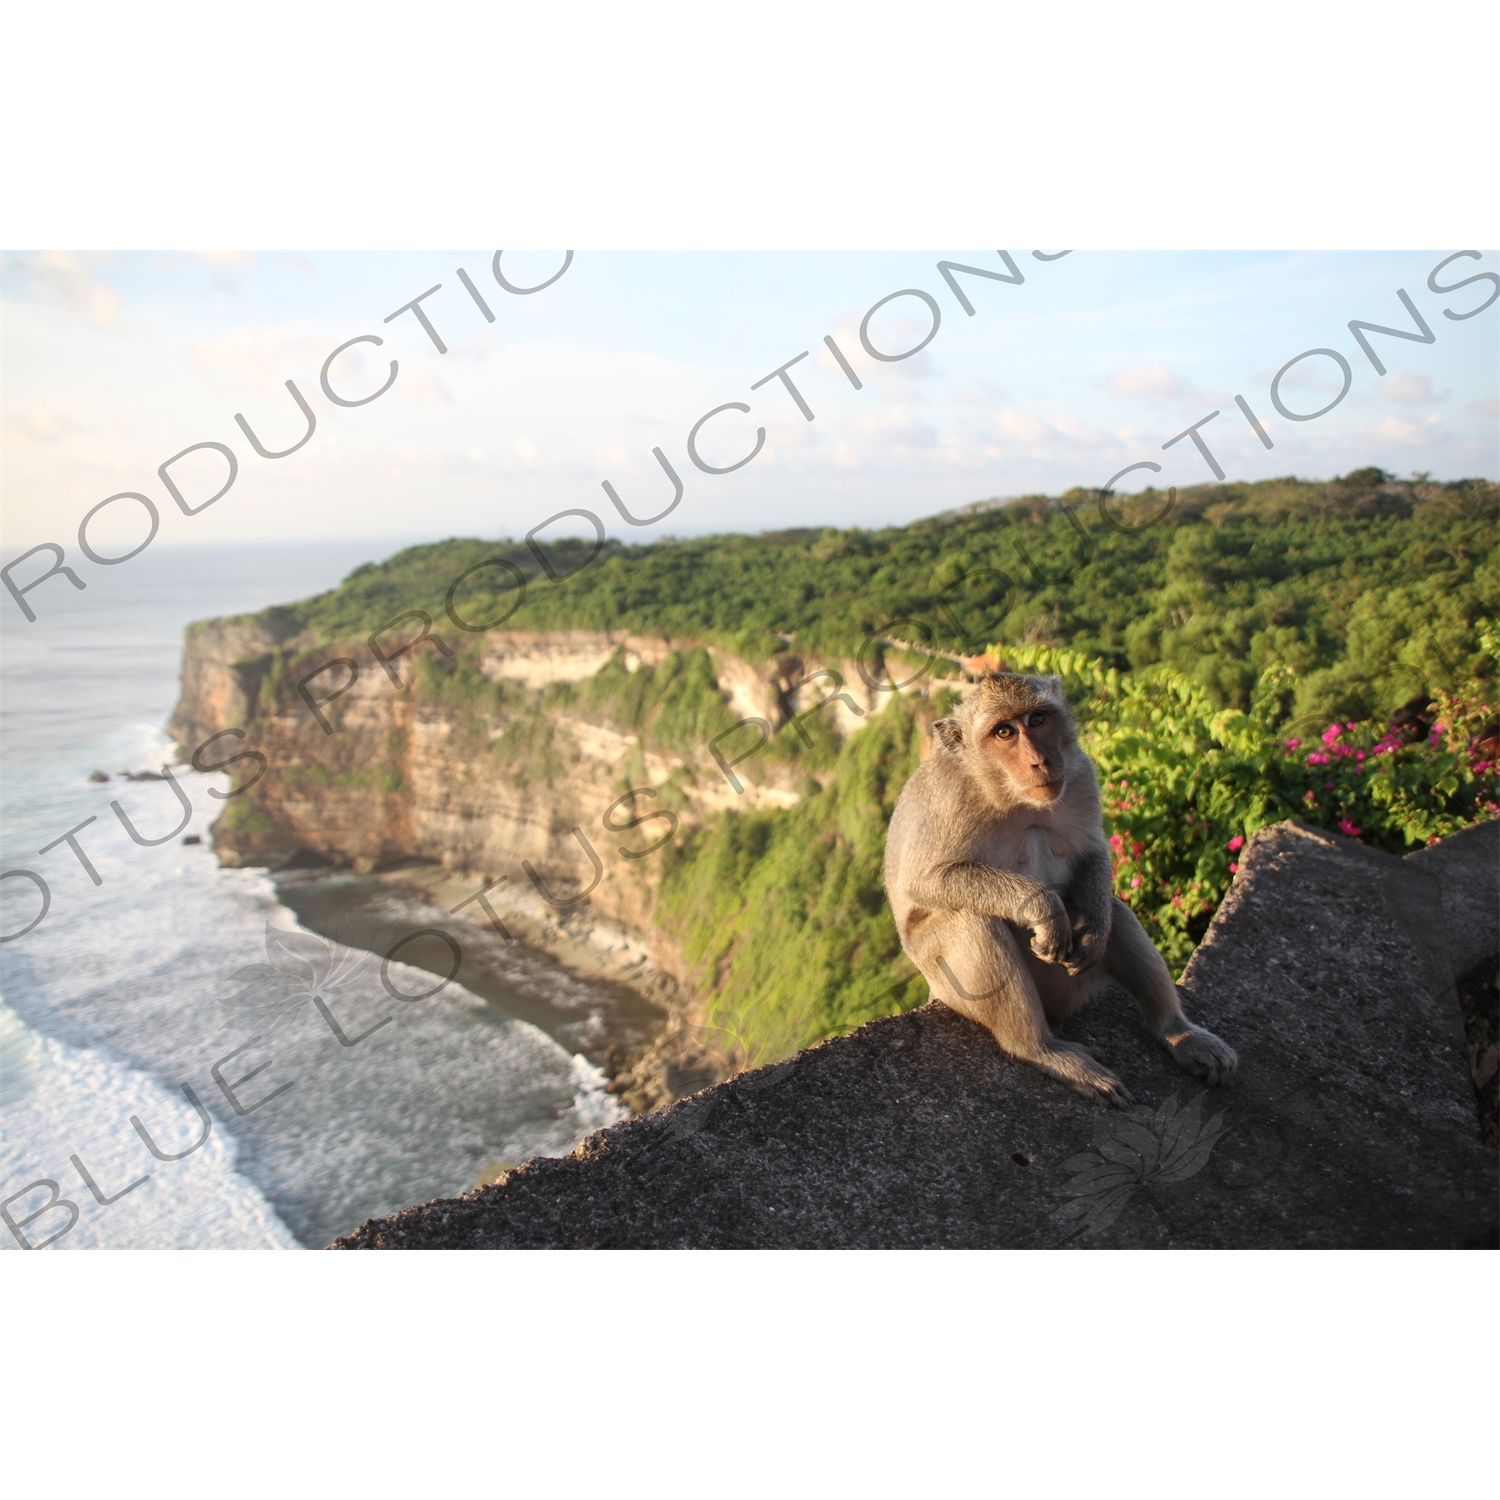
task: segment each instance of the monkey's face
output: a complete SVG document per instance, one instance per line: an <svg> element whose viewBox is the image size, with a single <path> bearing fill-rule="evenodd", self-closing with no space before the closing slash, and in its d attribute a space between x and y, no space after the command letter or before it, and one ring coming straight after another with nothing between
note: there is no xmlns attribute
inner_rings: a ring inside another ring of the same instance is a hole
<svg viewBox="0 0 1500 1500"><path fill-rule="evenodd" d="M1003 710L977 720L977 747L982 761L1007 778L1014 790L1023 800L1048 806L1062 795L1065 780L1064 759L1064 712L1050 703L1040 703L1010 714Z"/></svg>

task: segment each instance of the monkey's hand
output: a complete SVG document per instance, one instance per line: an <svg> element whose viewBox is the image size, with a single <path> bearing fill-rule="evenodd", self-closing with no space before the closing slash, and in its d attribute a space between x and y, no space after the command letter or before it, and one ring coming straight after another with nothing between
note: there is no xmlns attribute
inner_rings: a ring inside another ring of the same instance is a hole
<svg viewBox="0 0 1500 1500"><path fill-rule="evenodd" d="M1077 976L1098 962L1103 955L1108 941L1108 931L1080 916L1074 916L1071 930L1071 951L1063 965L1070 975Z"/></svg>
<svg viewBox="0 0 1500 1500"><path fill-rule="evenodd" d="M1112 912L1106 907L1101 922L1085 912L1069 907L1071 926L1071 951L1063 966L1070 975L1076 976L1094 965L1102 958L1109 939Z"/></svg>
<svg viewBox="0 0 1500 1500"><path fill-rule="evenodd" d="M1037 890L1021 903L1017 911L1017 923L1031 930L1031 948L1033 953L1047 963L1061 964L1069 955L1072 945L1069 917L1061 897L1048 887L1039 885Z"/></svg>

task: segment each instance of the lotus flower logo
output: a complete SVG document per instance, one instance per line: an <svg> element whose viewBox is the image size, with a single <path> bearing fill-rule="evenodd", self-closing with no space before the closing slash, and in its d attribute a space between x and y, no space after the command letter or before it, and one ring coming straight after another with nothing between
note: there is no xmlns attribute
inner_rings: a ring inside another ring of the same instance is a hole
<svg viewBox="0 0 1500 1500"><path fill-rule="evenodd" d="M1140 1105L1100 1121L1095 1127L1093 1149L1065 1160L1064 1169L1075 1174L1062 1190L1062 1196L1073 1199L1056 1214L1058 1221L1083 1220L1065 1238L1096 1233L1114 1223L1137 1188L1147 1183L1178 1183L1189 1179L1202 1170L1225 1129L1223 1110L1204 1123L1201 1113L1202 1092L1180 1109L1176 1093L1154 1111Z"/></svg>
<svg viewBox="0 0 1500 1500"><path fill-rule="evenodd" d="M333 1016L324 997L335 997L355 987L378 961L373 954L352 950L307 931L279 929L268 922L265 931L266 962L244 966L229 976L230 981L246 987L220 1002L232 1012L228 1025L245 1026L267 1036L290 1021L310 1000L344 1045L350 1045L371 1033L349 1039Z"/></svg>

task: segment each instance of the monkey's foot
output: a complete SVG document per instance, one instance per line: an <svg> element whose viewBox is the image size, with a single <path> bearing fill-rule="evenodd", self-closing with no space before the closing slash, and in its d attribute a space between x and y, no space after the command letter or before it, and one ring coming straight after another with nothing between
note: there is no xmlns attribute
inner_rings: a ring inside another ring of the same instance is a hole
<svg viewBox="0 0 1500 1500"><path fill-rule="evenodd" d="M1047 1072L1067 1083L1077 1092L1094 1102L1105 1103L1123 1109L1135 1102L1121 1080L1099 1062L1097 1051L1080 1044L1052 1040L1043 1056L1031 1060Z"/></svg>
<svg viewBox="0 0 1500 1500"><path fill-rule="evenodd" d="M1162 1038L1163 1043L1172 1054L1177 1064L1211 1086L1227 1083L1237 1068L1237 1055L1232 1048L1212 1033L1202 1028L1193 1027L1182 1032L1168 1035Z"/></svg>

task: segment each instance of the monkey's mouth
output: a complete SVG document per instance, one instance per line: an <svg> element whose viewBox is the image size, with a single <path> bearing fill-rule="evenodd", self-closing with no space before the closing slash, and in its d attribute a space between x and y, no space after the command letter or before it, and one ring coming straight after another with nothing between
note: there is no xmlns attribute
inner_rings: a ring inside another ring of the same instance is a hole
<svg viewBox="0 0 1500 1500"><path fill-rule="evenodd" d="M1065 778L1060 775L1052 780L1020 789L1025 797L1039 802L1048 803L1056 801L1063 793Z"/></svg>

